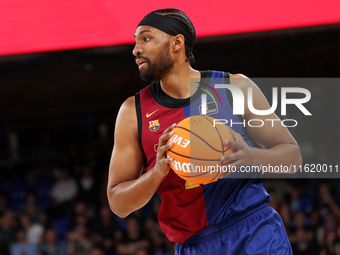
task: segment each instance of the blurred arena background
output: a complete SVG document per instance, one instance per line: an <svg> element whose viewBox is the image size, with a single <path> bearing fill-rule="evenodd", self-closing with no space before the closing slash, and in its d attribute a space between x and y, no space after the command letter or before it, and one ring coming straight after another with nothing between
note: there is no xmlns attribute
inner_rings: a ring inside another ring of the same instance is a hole
<svg viewBox="0 0 340 255"><path fill-rule="evenodd" d="M173 254L174 244L170 243L162 233L157 222L157 213L160 202L157 196L144 208L123 219L119 219L109 211L106 195L108 167L113 143L114 123L119 108L123 101L147 85L141 80L131 52L133 48L133 34L140 19L152 10L170 6L148 0L141 3L130 1L118 4L111 1L48 1L44 2L16 0L9 3L2 2L0 14L2 40L0 48L0 255L11 254L118 254L145 254L162 255ZM199 37L194 48L196 63L193 67L199 70L212 69L244 74L251 78L298 77L320 78L339 77L340 65L340 2L328 0L303 2L285 1L265 1L261 3L243 0L232 3L213 1L207 6L200 6L193 1L174 1L171 6L183 10L192 19ZM335 179L267 179L263 181L272 198L271 204L280 214L284 222L295 254L340 254L340 180ZM325 90L321 85L309 88L312 95L311 103L316 113L307 121L290 130L300 145L305 163L339 164L340 151L339 86ZM258 85L268 97L272 87Z"/></svg>

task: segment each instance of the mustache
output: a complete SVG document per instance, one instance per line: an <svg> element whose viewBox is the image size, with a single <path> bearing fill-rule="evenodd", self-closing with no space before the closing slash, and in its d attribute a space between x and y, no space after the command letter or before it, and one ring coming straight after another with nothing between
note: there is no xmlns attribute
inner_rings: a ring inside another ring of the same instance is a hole
<svg viewBox="0 0 340 255"><path fill-rule="evenodd" d="M136 56L135 59L135 60L140 59L146 60L146 61L150 62L149 59L149 58L144 57L140 56Z"/></svg>

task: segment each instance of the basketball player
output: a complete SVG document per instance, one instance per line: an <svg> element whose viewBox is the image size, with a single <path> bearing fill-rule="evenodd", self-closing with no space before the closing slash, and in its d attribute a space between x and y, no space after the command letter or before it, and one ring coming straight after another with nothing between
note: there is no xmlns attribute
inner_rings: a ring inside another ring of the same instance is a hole
<svg viewBox="0 0 340 255"><path fill-rule="evenodd" d="M116 121L114 147L110 164L107 194L112 211L120 217L124 217L147 204L157 190L162 200L159 215L159 224L170 241L177 242L176 254L236 254L267 254L284 255L291 254L291 248L280 216L268 204L269 196L265 190L260 179L239 179L225 178L206 185L194 185L178 177L170 168L171 159L166 157L166 151L174 144L166 142L172 135L175 124L192 114L193 105L197 103L197 110L200 100L194 100L203 91L194 86L190 86L190 78L209 79L211 85L221 80L239 87L245 95L248 87L253 88L253 104L256 109L270 109L269 104L260 90L253 82L243 75L212 71L196 71L191 66L193 59L192 49L196 36L195 29L189 18L182 12L176 9L161 9L148 14L138 25L134 36L136 41L133 51L142 79L153 82L134 96L127 99L122 105ZM261 128L238 125L233 128L234 141L225 141L226 145L231 145L236 149L234 153L222 157L221 160L233 160L232 165L238 167L246 165L252 166L265 165L301 165L301 155L298 145L287 129L281 125L271 126L270 122ZM239 120L232 112L231 105L225 89L218 90L224 108L211 116L217 118ZM244 119L278 119L277 115L256 116L245 106ZM255 143L261 145L262 149L254 147ZM190 98L193 103L190 107Z"/></svg>

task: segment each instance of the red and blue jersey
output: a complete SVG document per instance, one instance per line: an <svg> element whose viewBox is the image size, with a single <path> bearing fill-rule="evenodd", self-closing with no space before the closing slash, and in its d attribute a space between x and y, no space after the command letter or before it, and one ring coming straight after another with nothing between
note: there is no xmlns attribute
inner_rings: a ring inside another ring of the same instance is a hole
<svg viewBox="0 0 340 255"><path fill-rule="evenodd" d="M194 184L181 179L171 169L169 173L164 179L157 190L162 200L158 217L160 226L170 241L182 243L199 231L209 226L215 225L233 219L245 211L253 209L269 200L269 196L263 187L261 179L257 178L246 179L242 178L226 178L204 185ZM216 98L207 97L207 114L218 119L225 119L240 124L231 126L236 131L240 133L249 146L255 146L241 123L243 118L232 114L232 98L226 89L219 88L213 89L215 84L229 84L229 73L214 71L201 71L201 81L207 79L209 83L200 82L199 88L191 98L185 99L176 99L169 96L162 90L159 81L154 82L136 94L136 107L138 122L138 134L145 156L145 171L150 170L155 164L159 138L163 131L171 125L179 122L187 117L201 114L201 93L213 94Z"/></svg>

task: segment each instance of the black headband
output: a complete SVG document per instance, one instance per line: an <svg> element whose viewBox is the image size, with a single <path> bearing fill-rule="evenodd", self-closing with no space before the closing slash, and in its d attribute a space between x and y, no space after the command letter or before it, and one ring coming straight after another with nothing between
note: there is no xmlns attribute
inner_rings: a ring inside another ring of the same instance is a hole
<svg viewBox="0 0 340 255"><path fill-rule="evenodd" d="M174 35L182 34L184 37L187 45L192 46L195 40L195 38L190 32L186 26L181 22L165 15L160 15L152 13L146 15L138 25L138 26L145 25L151 26L160 30L170 35L176 36Z"/></svg>

